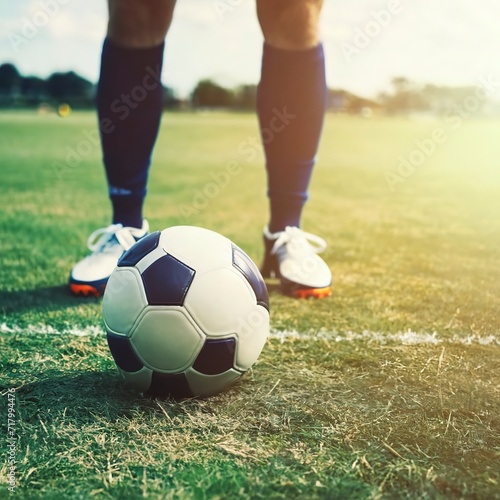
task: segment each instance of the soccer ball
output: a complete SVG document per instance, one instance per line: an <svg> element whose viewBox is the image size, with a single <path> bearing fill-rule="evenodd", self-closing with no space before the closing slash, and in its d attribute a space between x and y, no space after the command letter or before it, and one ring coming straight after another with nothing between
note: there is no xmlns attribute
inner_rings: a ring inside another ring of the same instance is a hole
<svg viewBox="0 0 500 500"><path fill-rule="evenodd" d="M177 226L153 233L140 240L122 255L108 282L103 300L103 314L109 348L121 374L129 385L152 397L172 397L177 398L213 395L223 390L242 375L255 363L263 348L269 332L269 300L266 286L256 265L242 250L222 235L206 229L189 226Z"/></svg>

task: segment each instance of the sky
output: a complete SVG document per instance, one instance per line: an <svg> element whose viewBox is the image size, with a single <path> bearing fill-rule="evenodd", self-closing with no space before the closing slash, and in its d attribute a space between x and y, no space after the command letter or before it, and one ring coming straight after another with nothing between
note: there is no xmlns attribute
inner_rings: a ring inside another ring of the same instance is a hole
<svg viewBox="0 0 500 500"><path fill-rule="evenodd" d="M454 86L479 84L481 79L500 80L500 2L496 0L325 0L320 29L327 59L327 81L330 88L343 88L366 97L375 97L380 92L389 89L392 77L403 76L420 83L431 83ZM223 85L234 86L243 83L258 83L263 40L256 18L254 0L178 0L173 24L167 38L162 83L171 87L181 96L188 96L198 80L210 77ZM47 76L56 71L75 71L93 82L97 82L101 47L107 20L106 0L0 0L0 63L13 62L23 75Z"/></svg>

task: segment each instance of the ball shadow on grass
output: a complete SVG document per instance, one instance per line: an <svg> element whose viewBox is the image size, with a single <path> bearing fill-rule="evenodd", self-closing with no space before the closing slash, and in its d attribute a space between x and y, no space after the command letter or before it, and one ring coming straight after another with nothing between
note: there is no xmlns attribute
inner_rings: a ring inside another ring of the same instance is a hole
<svg viewBox="0 0 500 500"><path fill-rule="evenodd" d="M207 400L202 398L183 399L163 398L154 398L143 395L132 389L128 388L115 370L65 373L52 370L44 373L43 379L23 385L17 389L16 395L23 421L27 423L39 423L40 418L54 421L61 420L79 425L102 421L113 422L125 418L137 418L137 413L147 414L151 417L155 415L170 418L185 414L190 409L203 410Z"/></svg>

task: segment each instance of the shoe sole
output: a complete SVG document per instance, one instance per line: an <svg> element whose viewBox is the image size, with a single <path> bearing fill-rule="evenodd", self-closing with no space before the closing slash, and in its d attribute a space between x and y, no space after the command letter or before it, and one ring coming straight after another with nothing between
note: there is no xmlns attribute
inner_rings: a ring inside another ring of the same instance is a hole
<svg viewBox="0 0 500 500"><path fill-rule="evenodd" d="M289 296L300 299L308 299L310 298L319 299L328 297L332 295L332 287L326 287L324 288L313 288L297 289L291 292Z"/></svg>
<svg viewBox="0 0 500 500"><path fill-rule="evenodd" d="M331 286L316 288L306 287L298 283L287 280L280 276L277 259L273 256L267 253L261 268L261 273L264 279L279 279L281 283L280 285L281 291L284 295L300 299L307 299L312 298L319 299L326 298L332 295L332 288Z"/></svg>
<svg viewBox="0 0 500 500"><path fill-rule="evenodd" d="M90 285L82 284L78 284L72 283L70 285L70 289L73 294L79 296L89 297L90 296L99 297L104 294L104 290L100 290Z"/></svg>

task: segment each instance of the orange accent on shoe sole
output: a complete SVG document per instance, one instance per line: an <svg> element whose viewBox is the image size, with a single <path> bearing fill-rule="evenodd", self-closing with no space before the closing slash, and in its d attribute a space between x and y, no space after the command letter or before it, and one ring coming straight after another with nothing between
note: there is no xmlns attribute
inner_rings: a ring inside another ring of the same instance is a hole
<svg viewBox="0 0 500 500"><path fill-rule="evenodd" d="M301 289L293 291L292 294L293 297L302 299L315 298L317 299L324 298L331 296L332 292L331 287L321 288L317 289L313 288L309 289Z"/></svg>
<svg viewBox="0 0 500 500"><path fill-rule="evenodd" d="M70 288L73 294L78 295L83 295L84 297L88 297L89 295L93 295L94 297L98 297L102 295L102 292L97 289L94 287L89 285L79 284L70 284Z"/></svg>

